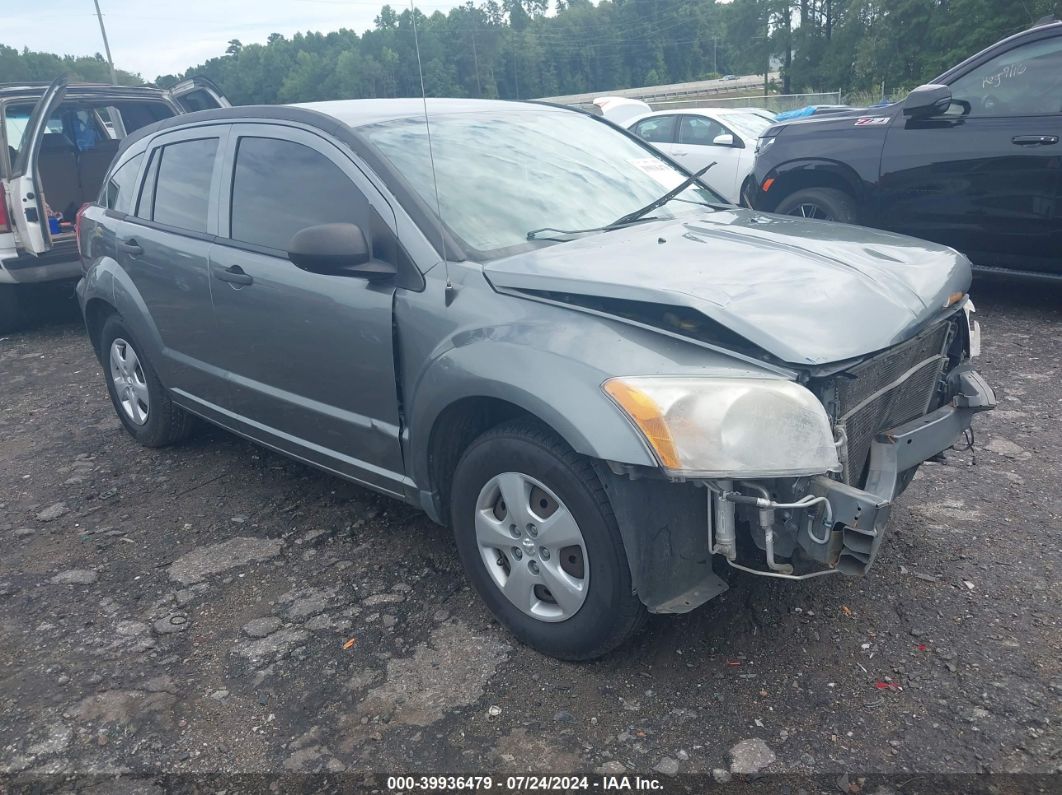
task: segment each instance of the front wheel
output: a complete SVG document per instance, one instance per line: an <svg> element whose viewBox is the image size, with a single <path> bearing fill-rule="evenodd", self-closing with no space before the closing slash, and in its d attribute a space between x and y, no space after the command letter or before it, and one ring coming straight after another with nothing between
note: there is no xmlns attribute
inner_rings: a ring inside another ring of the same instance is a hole
<svg viewBox="0 0 1062 795"><path fill-rule="evenodd" d="M846 223L857 223L856 203L852 196L840 190L832 188L809 188L796 191L782 200L774 210L778 214Z"/></svg>
<svg viewBox="0 0 1062 795"><path fill-rule="evenodd" d="M517 421L494 428L472 443L457 465L452 486L451 515L459 554L470 581L492 612L518 639L542 653L562 659L585 660L604 655L630 638L644 622L645 610L632 589L627 558L611 507L592 465L546 429L532 422Z"/></svg>

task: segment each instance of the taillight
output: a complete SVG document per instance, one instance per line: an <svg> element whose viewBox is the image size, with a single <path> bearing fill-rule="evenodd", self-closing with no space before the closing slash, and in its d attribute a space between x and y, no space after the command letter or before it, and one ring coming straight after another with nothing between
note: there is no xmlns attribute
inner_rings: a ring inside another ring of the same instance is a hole
<svg viewBox="0 0 1062 795"><path fill-rule="evenodd" d="M10 223L6 201L6 197L3 183L0 183L0 232L10 232Z"/></svg>
<svg viewBox="0 0 1062 795"><path fill-rule="evenodd" d="M83 203L76 212L75 221L75 238L79 255L82 255L81 237L82 217L86 209L91 206L91 203Z"/></svg>

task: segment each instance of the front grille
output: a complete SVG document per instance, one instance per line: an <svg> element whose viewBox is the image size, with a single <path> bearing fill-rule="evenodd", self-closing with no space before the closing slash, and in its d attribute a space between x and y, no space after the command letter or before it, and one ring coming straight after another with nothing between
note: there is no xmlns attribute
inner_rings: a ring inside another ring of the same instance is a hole
<svg viewBox="0 0 1062 795"><path fill-rule="evenodd" d="M911 340L889 349L831 378L822 398L833 405L835 419L847 438L847 462L844 473L844 482L854 486L862 486L871 445L876 434L923 415L929 410L946 360L945 349L951 338L952 322L945 322L929 329Z"/></svg>

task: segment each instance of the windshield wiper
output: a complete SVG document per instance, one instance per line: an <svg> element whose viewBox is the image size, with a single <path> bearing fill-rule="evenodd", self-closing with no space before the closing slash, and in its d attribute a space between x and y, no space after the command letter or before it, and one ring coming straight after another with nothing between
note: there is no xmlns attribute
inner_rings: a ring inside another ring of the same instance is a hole
<svg viewBox="0 0 1062 795"><path fill-rule="evenodd" d="M670 201L692 185L703 175L717 163L714 161L690 176L685 180L656 200L641 208L623 216L605 227L605 229L610 229L640 220L648 213L662 206Z"/></svg>
<svg viewBox="0 0 1062 795"><path fill-rule="evenodd" d="M572 235L585 234L607 230L626 225L643 221L654 220L652 217L640 217L632 220L619 223L614 222L605 226L583 229L572 230L549 227L544 227L529 231L526 235L527 240L557 239L550 236L541 234L547 232L568 236Z"/></svg>

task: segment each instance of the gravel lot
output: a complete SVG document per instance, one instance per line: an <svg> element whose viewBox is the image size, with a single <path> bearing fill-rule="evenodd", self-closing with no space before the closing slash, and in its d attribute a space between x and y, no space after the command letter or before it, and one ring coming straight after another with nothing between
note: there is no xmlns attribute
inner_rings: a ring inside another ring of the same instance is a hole
<svg viewBox="0 0 1062 795"><path fill-rule="evenodd" d="M977 451L951 454L947 465L927 465L895 509L890 537L867 579L825 578L792 585L738 574L727 594L687 617L656 617L636 642L596 664L559 664L515 644L466 587L449 533L410 508L284 459L222 432L208 430L181 447L158 451L140 449L121 429L74 309L61 301L39 327L0 340L0 773L245 771L510 772L538 771L739 772L1062 772L1060 584L1062 504L1062 291L986 283L974 289L986 342L980 366L1001 397L998 410L977 420Z"/></svg>

